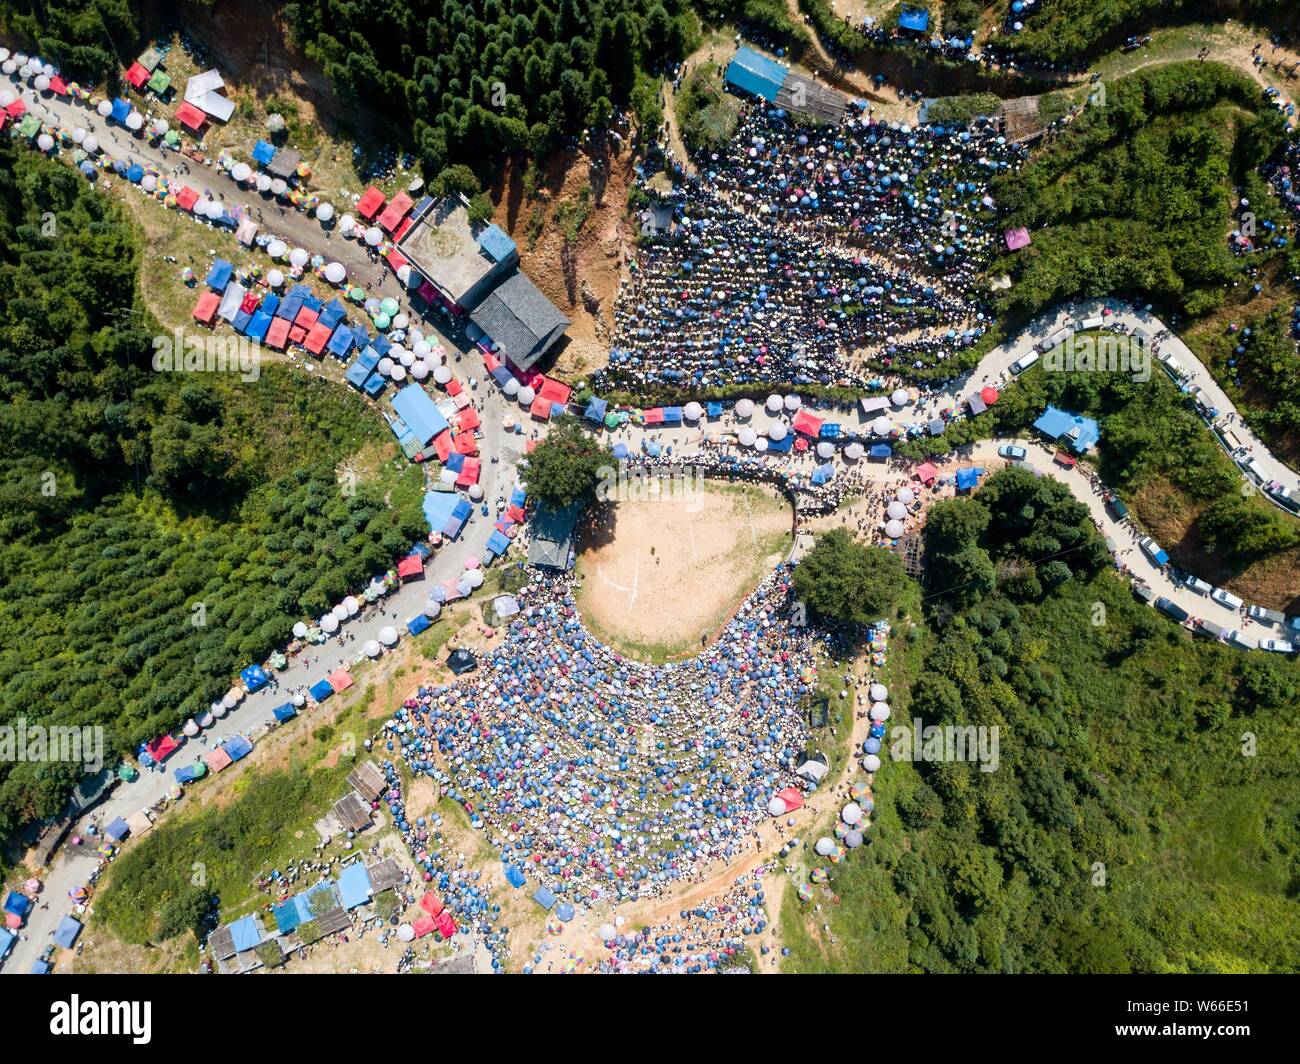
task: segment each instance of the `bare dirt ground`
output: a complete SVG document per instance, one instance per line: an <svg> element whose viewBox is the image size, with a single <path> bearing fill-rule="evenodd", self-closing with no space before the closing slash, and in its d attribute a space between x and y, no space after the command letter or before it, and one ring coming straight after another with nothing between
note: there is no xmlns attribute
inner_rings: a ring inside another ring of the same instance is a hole
<svg viewBox="0 0 1300 1064"><path fill-rule="evenodd" d="M699 645L701 638L714 632L764 575L783 558L788 547L791 516L787 502L773 490L708 484L688 498L618 502L605 524L585 530L578 565L582 581L577 601L585 619L600 636L634 656L658 658L684 652Z"/></svg>
<svg viewBox="0 0 1300 1064"><path fill-rule="evenodd" d="M496 206L494 221L509 233L518 246L522 269L573 323L550 371L561 379L575 383L606 364L613 330L613 309L637 223L627 215L627 193L634 179L632 151L611 142L607 150L561 152L544 166L541 181L530 197L523 168L508 163L490 191Z"/></svg>

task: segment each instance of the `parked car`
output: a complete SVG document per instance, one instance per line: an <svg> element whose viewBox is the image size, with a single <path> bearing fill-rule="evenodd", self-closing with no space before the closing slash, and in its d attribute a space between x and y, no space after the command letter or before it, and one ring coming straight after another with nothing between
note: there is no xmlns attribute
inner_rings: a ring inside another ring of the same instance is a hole
<svg viewBox="0 0 1300 1064"><path fill-rule="evenodd" d="M1159 566L1163 566L1167 564L1169 559L1167 554L1151 537L1147 536L1139 540L1139 545L1144 552Z"/></svg>
<svg viewBox="0 0 1300 1064"><path fill-rule="evenodd" d="M1285 616L1282 612L1257 605L1251 605L1247 611L1250 618L1263 624L1281 625L1285 623Z"/></svg>
<svg viewBox="0 0 1300 1064"><path fill-rule="evenodd" d="M1225 636L1226 641L1235 646L1241 649L1252 650L1258 649L1259 644L1257 640L1252 637L1244 635L1241 631L1233 629L1227 632Z"/></svg>
<svg viewBox="0 0 1300 1064"><path fill-rule="evenodd" d="M1169 599L1164 597L1160 597L1155 600L1156 607L1180 622L1185 622L1189 619L1190 614L1176 603Z"/></svg>
<svg viewBox="0 0 1300 1064"><path fill-rule="evenodd" d="M1193 574L1188 574L1182 581L1187 588L1203 596L1209 596L1214 588L1207 582L1197 577Z"/></svg>
<svg viewBox="0 0 1300 1064"><path fill-rule="evenodd" d="M1211 599L1228 608L1235 610L1240 610L1244 604L1243 600L1229 592L1223 589L1215 588L1210 594Z"/></svg>
<svg viewBox="0 0 1300 1064"><path fill-rule="evenodd" d="M1273 638L1260 639L1259 645L1260 649L1276 653L1287 654L1291 654L1295 652L1295 647L1293 643L1285 639Z"/></svg>
<svg viewBox="0 0 1300 1064"><path fill-rule="evenodd" d="M1025 459L1027 455L1026 449L1017 445L1005 444L999 447L997 452L999 456L1010 460L1021 461Z"/></svg>

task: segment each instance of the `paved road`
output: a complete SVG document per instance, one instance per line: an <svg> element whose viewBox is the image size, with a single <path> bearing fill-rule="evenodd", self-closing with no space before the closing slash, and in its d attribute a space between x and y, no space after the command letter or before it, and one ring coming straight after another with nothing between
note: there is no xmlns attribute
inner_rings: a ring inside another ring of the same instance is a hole
<svg viewBox="0 0 1300 1064"><path fill-rule="evenodd" d="M426 579L405 585L380 604L344 627L349 638L342 648L333 641L291 660L289 668L276 676L279 690L266 689L247 698L211 731L225 738L265 722L289 691L315 682L336 666L357 659L361 645L386 624L399 625L419 612L432 583L459 575L466 555L481 554L493 522L476 511L458 542L437 553L426 568ZM1139 533L1131 524L1114 520L1105 510L1101 497L1084 473L1055 466L1048 450L1036 442L1017 441L1027 448L1029 466L1064 481L1087 506L1104 534L1114 537L1128 571L1193 614L1258 637L1278 634L1172 582L1134 545ZM915 406L891 414L895 420L920 420L934 411L944 397L960 399L985 383L1005 384L1011 364L1028 352L1038 340L1073 320L1099 314L1105 300L1066 306L1034 322L1021 335L993 350L971 374ZM48 872L42 901L50 906L34 913L2 970L9 973L25 973L49 941L50 934L68 908L68 891L85 883L98 861L86 847L64 846ZM482 417L482 482L491 511L513 486L525 440L501 428L507 412L518 419L520 410L486 383L474 395ZM397 295L399 287L383 266L371 264L357 243L329 237L315 220L290 209L270 218L274 233L289 242L345 263L352 281L382 275ZM118 127L109 128L92 110L57 99L39 99L29 90L23 94L43 120L96 128L110 154L154 163L167 172L181 157L160 151ZM171 769L164 773L146 772L135 783L121 784L94 813L100 824L135 813L157 802L171 787ZM1224 416L1236 411L1207 370L1185 345L1174 336L1164 342ZM700 427L642 429L627 425L614 435L636 449L648 434L687 455L702 438ZM262 199L214 169L199 168L186 182L232 201L255 205ZM1271 455L1240 421L1233 427L1271 476L1292 486L1297 474ZM1150 314L1114 303L1114 320L1154 335L1165 327ZM488 380L477 350L456 356L452 367L462 382L470 376ZM999 440L976 443L969 460L994 466ZM197 740L189 740L168 762L174 767L205 751ZM869 420L857 409L839 419L854 431L863 431ZM749 423L762 433L773 420L761 407ZM705 431L718 432L738 427L730 415L720 423L711 423Z"/></svg>

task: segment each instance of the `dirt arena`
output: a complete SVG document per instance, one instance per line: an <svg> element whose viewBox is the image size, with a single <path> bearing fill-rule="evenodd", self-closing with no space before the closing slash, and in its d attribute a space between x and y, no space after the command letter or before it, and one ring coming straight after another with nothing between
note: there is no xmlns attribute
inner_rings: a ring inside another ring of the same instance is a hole
<svg viewBox="0 0 1300 1064"><path fill-rule="evenodd" d="M773 489L706 482L699 494L683 499L620 502L608 508L610 517L603 524L583 530L578 566L581 583L577 598L584 620L598 636L628 655L656 661L689 653L700 646L702 636L712 636L737 605L789 551L792 514L786 500Z"/></svg>

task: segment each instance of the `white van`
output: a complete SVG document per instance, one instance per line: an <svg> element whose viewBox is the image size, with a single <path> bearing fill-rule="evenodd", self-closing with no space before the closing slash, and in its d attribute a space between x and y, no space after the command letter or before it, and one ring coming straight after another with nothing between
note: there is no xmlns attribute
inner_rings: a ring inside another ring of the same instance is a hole
<svg viewBox="0 0 1300 1064"><path fill-rule="evenodd" d="M1013 375L1019 375L1038 361L1040 356L1037 352L1031 352L1013 363L1010 368Z"/></svg>
<svg viewBox="0 0 1300 1064"><path fill-rule="evenodd" d="M1189 574L1183 579L1184 586L1198 594L1204 596L1208 596L1213 591L1213 587L1207 582L1197 577L1193 574Z"/></svg>
<svg viewBox="0 0 1300 1064"><path fill-rule="evenodd" d="M1258 641L1251 637L1244 635L1238 630L1232 630L1226 633L1226 641L1240 649L1249 650L1256 650L1260 647Z"/></svg>
<svg viewBox="0 0 1300 1064"><path fill-rule="evenodd" d="M1078 332L1089 330L1098 329L1104 325L1105 321L1104 317L1100 316L1095 316L1080 320L1075 322L1075 331Z"/></svg>
<svg viewBox="0 0 1300 1064"><path fill-rule="evenodd" d="M1243 600L1224 589L1215 588L1210 595L1211 599L1228 608L1235 610L1240 610L1244 604Z"/></svg>

